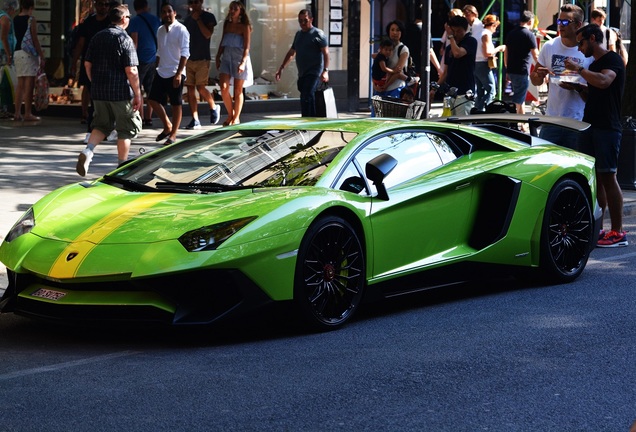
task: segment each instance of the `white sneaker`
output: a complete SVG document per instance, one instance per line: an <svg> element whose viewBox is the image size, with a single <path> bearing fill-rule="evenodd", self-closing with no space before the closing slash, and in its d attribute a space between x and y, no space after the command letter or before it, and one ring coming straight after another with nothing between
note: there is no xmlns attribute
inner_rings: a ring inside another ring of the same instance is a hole
<svg viewBox="0 0 636 432"><path fill-rule="evenodd" d="M90 163L93 157L93 152L85 148L78 156L78 161L76 167L76 171L79 175L83 177L87 174Z"/></svg>
<svg viewBox="0 0 636 432"><path fill-rule="evenodd" d="M110 142L117 141L118 137L117 131L115 130L114 130L108 135L109 136L105 139Z"/></svg>

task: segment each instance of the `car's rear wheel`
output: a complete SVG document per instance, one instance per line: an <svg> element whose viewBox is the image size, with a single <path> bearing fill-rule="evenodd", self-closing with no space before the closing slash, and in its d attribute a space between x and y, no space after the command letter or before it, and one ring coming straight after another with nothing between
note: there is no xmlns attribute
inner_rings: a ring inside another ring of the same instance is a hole
<svg viewBox="0 0 636 432"><path fill-rule="evenodd" d="M592 247L594 223L592 207L587 196L581 186L576 181L565 179L558 182L551 191L546 206L541 236L541 275L549 281L557 283L571 281L577 278L585 268Z"/></svg>
<svg viewBox="0 0 636 432"><path fill-rule="evenodd" d="M319 219L310 226L303 239L299 250L295 276L294 299L304 321L316 330L330 330L341 326L351 318L361 302L365 284L365 259L362 245L355 231L348 222L341 218L332 216Z"/></svg>

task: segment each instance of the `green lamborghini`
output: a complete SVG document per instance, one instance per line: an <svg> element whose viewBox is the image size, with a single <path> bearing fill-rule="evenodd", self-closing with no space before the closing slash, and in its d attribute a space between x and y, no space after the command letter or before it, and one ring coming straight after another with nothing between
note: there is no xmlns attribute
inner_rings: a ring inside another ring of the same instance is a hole
<svg viewBox="0 0 636 432"><path fill-rule="evenodd" d="M486 274L532 274L552 284L572 281L582 273L598 232L601 214L596 201L594 159L525 134L488 123L479 125L384 118L351 120L285 119L260 121L212 130L144 155L97 180L69 185L50 193L30 208L10 230L0 248L0 260L7 268L9 282L0 301L0 311L53 320L157 322L176 325L209 324L254 313L256 309L283 301L314 329L334 329L349 321L365 297L384 298L457 283Z"/></svg>

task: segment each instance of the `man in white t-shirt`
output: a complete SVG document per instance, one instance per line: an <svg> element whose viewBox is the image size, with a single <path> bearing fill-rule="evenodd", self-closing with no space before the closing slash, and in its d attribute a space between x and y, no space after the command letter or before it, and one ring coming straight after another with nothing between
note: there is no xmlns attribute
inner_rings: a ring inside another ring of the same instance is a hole
<svg viewBox="0 0 636 432"><path fill-rule="evenodd" d="M590 24L597 24L601 29L603 33L604 37L603 43L601 44L603 48L612 51L616 51L616 44L617 36L615 32L605 26L606 15L604 11L600 9L593 9L590 14Z"/></svg>
<svg viewBox="0 0 636 432"><path fill-rule="evenodd" d="M489 77L490 69L488 68L487 59L483 53L481 40L484 27L482 22L479 18L478 10L474 6L469 4L464 6L462 10L469 24L469 29L470 35L477 40L477 50L475 58L475 69L474 74L476 86L475 108L479 111L484 111L486 99L486 94L490 94L494 89L487 88L484 84L489 82Z"/></svg>
<svg viewBox="0 0 636 432"><path fill-rule="evenodd" d="M565 68L565 60L569 58L577 62L586 69L592 61L587 58L578 50L576 31L583 26L584 12L578 5L566 4L561 7L557 24L560 36L544 44L539 54L538 60L534 70L529 77L534 85L541 85L549 80L549 88L546 115L566 117L582 120L585 103L575 90L569 90L559 86L558 81L560 76L567 72ZM577 149L577 134L555 126L543 126L540 133L540 137L568 148Z"/></svg>

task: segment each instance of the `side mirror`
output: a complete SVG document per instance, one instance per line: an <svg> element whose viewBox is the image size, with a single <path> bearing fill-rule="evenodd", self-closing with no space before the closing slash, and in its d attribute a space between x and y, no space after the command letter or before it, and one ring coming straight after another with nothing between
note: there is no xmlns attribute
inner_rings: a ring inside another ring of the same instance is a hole
<svg viewBox="0 0 636 432"><path fill-rule="evenodd" d="M382 154L369 161L366 165L365 170L367 178L373 182L378 192L378 199L385 200L389 199L388 194L383 182L387 175L394 169L398 162L395 158L387 154Z"/></svg>

